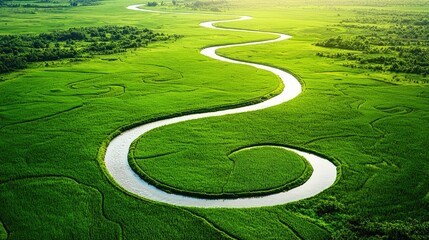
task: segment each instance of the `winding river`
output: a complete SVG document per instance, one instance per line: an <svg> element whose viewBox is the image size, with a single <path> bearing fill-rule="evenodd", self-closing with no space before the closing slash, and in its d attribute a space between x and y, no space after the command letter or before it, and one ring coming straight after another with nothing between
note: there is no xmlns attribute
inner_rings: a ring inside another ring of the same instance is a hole
<svg viewBox="0 0 429 240"><path fill-rule="evenodd" d="M128 153L132 142L145 133L153 129L172 124L191 120L260 110L281 104L294 98L300 94L302 90L300 82L292 75L282 70L269 66L241 61L233 60L216 54L216 49L262 44L271 43L285 40L292 37L284 34L245 30L222 28L214 26L219 23L248 20L253 18L247 16L242 16L237 19L206 22L201 23L200 26L219 30L229 31L250 32L275 35L277 38L269 40L238 44L225 45L206 48L201 51L201 54L214 59L235 64L247 65L274 73L275 75L279 76L285 87L283 91L278 95L263 102L247 106L225 110L193 114L161 120L149 123L127 130L113 139L109 144L106 150L104 161L107 172L120 187L127 192L154 201L179 206L209 208L242 208L261 207L278 205L300 200L314 196L328 188L335 182L337 173L336 168L331 162L316 155L285 147L282 148L295 152L306 159L313 166L313 172L310 178L303 184L290 190L258 197L246 197L234 199L207 199L185 196L166 192L151 185L138 176L131 168L128 162ZM138 8L143 4L128 6L127 9L139 11L178 14L192 14L190 13L183 13L165 12L142 9Z"/></svg>

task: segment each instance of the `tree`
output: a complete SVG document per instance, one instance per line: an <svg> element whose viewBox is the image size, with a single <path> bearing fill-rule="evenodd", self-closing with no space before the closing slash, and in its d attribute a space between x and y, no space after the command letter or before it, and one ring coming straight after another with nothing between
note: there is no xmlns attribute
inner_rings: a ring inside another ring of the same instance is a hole
<svg viewBox="0 0 429 240"><path fill-rule="evenodd" d="M70 6L78 6L78 3L77 2L73 0L69 0Z"/></svg>

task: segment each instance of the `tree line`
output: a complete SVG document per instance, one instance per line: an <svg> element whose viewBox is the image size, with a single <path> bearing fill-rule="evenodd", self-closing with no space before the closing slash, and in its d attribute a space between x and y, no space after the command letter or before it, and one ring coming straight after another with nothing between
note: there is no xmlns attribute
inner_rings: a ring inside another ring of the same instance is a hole
<svg viewBox="0 0 429 240"><path fill-rule="evenodd" d="M345 28L350 32L359 32L361 35L353 36L337 36L326 39L315 44L317 46L347 50L342 52L319 52L315 55L322 57L335 58L348 61L342 65L349 67L368 69L376 71L388 71L398 73L406 73L419 74L425 77L429 75L429 17L421 13L402 13L386 11L356 10L362 15L358 18L347 19L336 25Z"/></svg>
<svg viewBox="0 0 429 240"><path fill-rule="evenodd" d="M31 1L23 3L7 0L0 0L0 7L19 8L62 8L66 7L85 6L89 6L98 4L98 0L67 0L55 1L49 0Z"/></svg>
<svg viewBox="0 0 429 240"><path fill-rule="evenodd" d="M74 28L46 33L36 34L4 35L0 36L0 73L4 73L27 67L29 63L48 61L70 58L90 57L95 54L112 54L126 51L126 49L134 48L145 47L152 42L171 40L175 40L181 37L177 35L166 35L162 33L156 33L146 28L141 29L129 26L103 26L101 27L90 27Z"/></svg>
<svg viewBox="0 0 429 240"><path fill-rule="evenodd" d="M170 5L177 6L181 6L195 10L197 10L219 12L223 11L224 9L228 7L228 5L227 1L223 0L197 1L187 1L183 2L183 1L172 0L170 4L163 1L159 3L155 1L151 1L147 2L146 6L149 7L155 7L159 5L163 6Z"/></svg>

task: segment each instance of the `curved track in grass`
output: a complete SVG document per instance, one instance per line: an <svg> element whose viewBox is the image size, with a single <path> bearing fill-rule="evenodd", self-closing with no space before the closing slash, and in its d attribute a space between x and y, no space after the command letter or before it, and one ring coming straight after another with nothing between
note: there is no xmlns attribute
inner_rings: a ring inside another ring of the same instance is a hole
<svg viewBox="0 0 429 240"><path fill-rule="evenodd" d="M303 184L290 190L258 197L248 197L233 199L207 199L185 196L166 192L151 185L138 176L131 168L128 161L128 154L131 143L145 133L153 129L172 124L191 120L260 110L275 106L293 99L301 93L301 85L295 77L288 73L276 68L264 65L234 60L216 54L217 49L270 43L282 41L292 37L284 34L267 32L221 28L214 26L214 24L219 23L248 20L253 18L246 16L242 16L236 19L206 22L201 23L200 26L214 29L230 31L249 32L275 35L276 39L255 42L218 46L206 48L201 51L201 54L217 60L236 64L247 65L271 72L280 77L285 87L283 91L278 95L261 103L232 109L187 115L173 118L156 121L139 126L126 131L114 138L107 147L104 161L107 171L116 183L125 191L138 196L155 201L180 206L208 208L222 207L223 208L245 208L271 206L283 204L307 198L314 196L328 188L336 181L336 167L331 162L316 155L285 147L281 148L292 151L308 160L313 168L313 172L310 178ZM137 8L143 5L132 5L127 9L140 11L167 13L169 12L163 12ZM176 14L191 14L189 13L173 13Z"/></svg>

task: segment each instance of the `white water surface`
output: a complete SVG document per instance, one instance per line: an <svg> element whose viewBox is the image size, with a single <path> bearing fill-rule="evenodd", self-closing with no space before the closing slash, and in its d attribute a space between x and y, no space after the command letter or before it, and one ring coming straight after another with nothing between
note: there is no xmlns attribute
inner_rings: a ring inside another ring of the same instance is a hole
<svg viewBox="0 0 429 240"><path fill-rule="evenodd" d="M193 114L156 121L139 126L126 131L113 139L109 144L107 148L104 161L107 171L114 180L123 190L147 199L174 205L179 206L209 208L244 208L274 206L300 200L314 196L328 188L335 182L337 173L336 168L331 162L316 155L285 147L281 148L292 151L303 157L310 163L313 168L313 172L310 178L303 184L290 190L268 195L255 197L246 197L234 199L208 199L185 196L178 194L168 193L151 185L135 173L131 168L128 161L128 154L132 142L147 132L153 129L172 124L191 120L247 112L264 109L284 103L294 98L300 94L302 90L300 82L292 75L282 70L269 66L230 59L216 54L217 49L270 43L282 41L291 38L291 36L279 33L266 32L221 28L215 26L216 23L221 23L253 19L248 16L242 16L236 19L205 22L201 23L200 26L213 29L232 31L262 33L277 36L275 39L262 41L211 47L202 50L201 54L220 61L236 64L248 65L256 68L265 70L273 73L279 77L285 86L283 91L278 95L263 102L252 105L225 110ZM164 12L152 10L140 9L143 4L128 6L127 9L154 13L187 14L191 13Z"/></svg>

